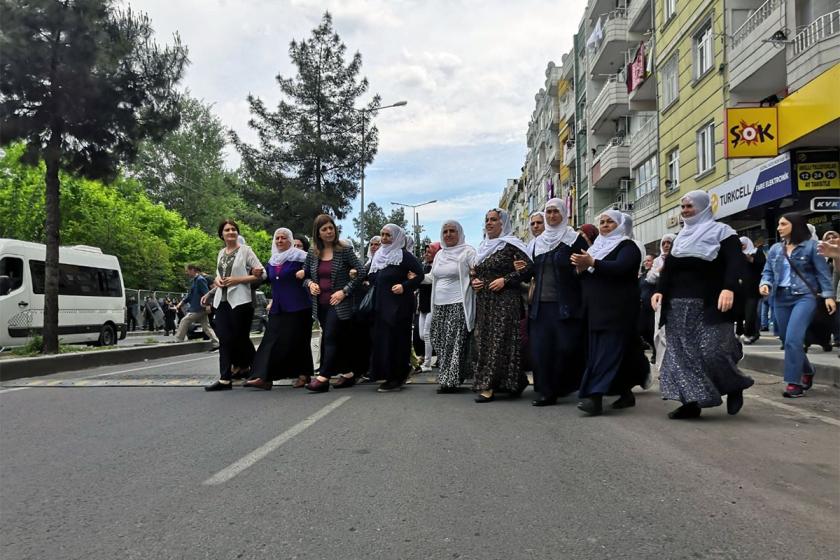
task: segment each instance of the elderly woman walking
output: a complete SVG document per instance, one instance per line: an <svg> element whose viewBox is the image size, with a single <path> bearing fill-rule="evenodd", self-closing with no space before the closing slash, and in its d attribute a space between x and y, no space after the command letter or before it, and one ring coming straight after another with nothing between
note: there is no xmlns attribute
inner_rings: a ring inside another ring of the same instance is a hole
<svg viewBox="0 0 840 560"><path fill-rule="evenodd" d="M496 392L505 392L518 397L529 382L521 366L520 343L520 321L523 309L519 288L520 283L530 278L532 265L526 245L512 234L512 226L507 211L496 208L487 212L485 218L485 237L478 249L472 276L471 285L476 294L476 318L474 339L475 345L473 355L474 389L478 394L474 401L481 403L494 401ZM517 272L513 261L526 261L526 266Z"/></svg>
<svg viewBox="0 0 840 560"><path fill-rule="evenodd" d="M585 364L582 349L585 345L581 285L571 261L571 254L585 251L589 246L585 239L569 226L566 205L561 199L553 198L546 203L544 214L546 223L544 233L535 239L534 256L534 289L529 311L529 331L531 358L534 376L534 388L537 396L531 403L535 406L547 406L555 404L557 399L578 389Z"/></svg>
<svg viewBox="0 0 840 560"><path fill-rule="evenodd" d="M226 244L218 253L217 264L216 289L213 305L215 309L215 331L219 341L219 359L220 379L205 388L206 392L232 389L231 381L233 374L230 368L235 364L242 370L249 370L256 351L250 339L250 329L254 311L251 284L260 281L264 271L258 258L249 246L241 244L238 225L231 219L223 221L219 226L218 235Z"/></svg>
<svg viewBox="0 0 840 560"><path fill-rule="evenodd" d="M737 364L743 355L742 348L734 332L734 323L741 312L746 265L739 238L733 228L714 220L709 195L700 190L687 193L680 202L684 226L675 239L671 252L665 262L651 303L654 308L662 306L662 321L667 330L667 344L660 369L660 385L663 399L676 400L683 404L668 415L672 419L699 418L702 408L721 406L723 395L727 395L727 412L736 415L743 405L743 391L753 385L753 380L740 371Z"/></svg>
<svg viewBox="0 0 840 560"><path fill-rule="evenodd" d="M298 376L298 386L309 382L313 369L311 346L312 317L309 294L295 274L303 268L307 253L293 246L294 236L288 228L278 228L274 233L270 258L265 267L272 292L268 325L255 357L250 379L245 382L245 386L271 391L273 380Z"/></svg>
<svg viewBox="0 0 840 560"><path fill-rule="evenodd" d="M385 380L376 391L380 392L400 391L410 373L411 331L415 305L414 292L423 280L424 276L422 265L405 247L405 231L394 224L386 224L381 231L381 246L373 256L368 272L371 289L375 289L374 330L371 369L372 379Z"/></svg>
<svg viewBox="0 0 840 560"><path fill-rule="evenodd" d="M454 220L446 220L441 227L441 248L435 256L430 273L432 280L431 302L432 306L431 333L432 345L437 350L439 371L438 376L439 389L436 391L440 394L457 392L459 385L469 376L469 333L473 330L475 322L475 295L470 286L470 271L475 264L476 254L475 249L465 243L465 236L461 224Z"/></svg>

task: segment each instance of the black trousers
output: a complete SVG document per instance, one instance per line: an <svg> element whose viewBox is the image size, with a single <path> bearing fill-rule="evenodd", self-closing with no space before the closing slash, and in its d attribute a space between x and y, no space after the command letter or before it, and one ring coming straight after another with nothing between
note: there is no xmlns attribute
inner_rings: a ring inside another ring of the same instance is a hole
<svg viewBox="0 0 840 560"><path fill-rule="evenodd" d="M348 336L351 346L348 350L351 362L349 368L357 379L364 376L368 375L370 370L373 329L373 323L368 320L361 320L353 318L349 321L350 329Z"/></svg>
<svg viewBox="0 0 840 560"><path fill-rule="evenodd" d="M215 315L215 331L219 340L219 356L220 378L224 380L231 380L231 366L235 365L240 368L250 368L254 359L255 349L250 338L250 332L254 309L250 303L244 303L232 309L228 302L223 302L217 309Z"/></svg>
<svg viewBox="0 0 840 560"><path fill-rule="evenodd" d="M529 321L529 340L530 356L534 379L534 391L546 398L555 398L564 396L578 389L585 365L585 323L580 319L559 319L558 305L554 302L540 302L537 317Z"/></svg>
<svg viewBox="0 0 840 560"><path fill-rule="evenodd" d="M656 351L654 342L655 324L655 313L651 306L649 301L641 301L638 328L640 338L651 348L653 357L656 358Z"/></svg>
<svg viewBox="0 0 840 560"><path fill-rule="evenodd" d="M410 357L412 341L412 325L411 318L399 319L392 323L377 318L375 323L374 330L371 371L371 377L376 380L384 380L395 383L401 383L406 380L410 372Z"/></svg>
<svg viewBox="0 0 840 560"><path fill-rule="evenodd" d="M296 312L284 312L269 315L268 325L255 356L251 377L269 381L276 379L296 377L300 375L312 376L313 370L313 363L311 349L311 339L312 325L311 308Z"/></svg>
<svg viewBox="0 0 840 560"><path fill-rule="evenodd" d="M342 350L346 344L345 336L348 321L339 319L335 307L330 305L324 306L318 305L318 317L321 329L320 364L319 375L328 378L343 372L350 367L346 366L347 358Z"/></svg>
<svg viewBox="0 0 840 560"><path fill-rule="evenodd" d="M760 300L756 298L746 298L744 306L744 319L736 323L736 334L745 336L758 338L760 334L758 319L758 308Z"/></svg>

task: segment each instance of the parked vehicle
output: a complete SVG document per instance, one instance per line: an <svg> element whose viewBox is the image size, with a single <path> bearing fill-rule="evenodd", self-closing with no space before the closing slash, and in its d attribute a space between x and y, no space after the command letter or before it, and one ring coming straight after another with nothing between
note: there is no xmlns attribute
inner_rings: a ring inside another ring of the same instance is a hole
<svg viewBox="0 0 840 560"><path fill-rule="evenodd" d="M116 256L103 254L100 248L79 245L59 248L59 318L58 331L60 340L65 343L92 343L104 346L113 345L126 336L124 286L119 262ZM24 345L43 331L46 245L36 243L0 238L0 347Z"/></svg>

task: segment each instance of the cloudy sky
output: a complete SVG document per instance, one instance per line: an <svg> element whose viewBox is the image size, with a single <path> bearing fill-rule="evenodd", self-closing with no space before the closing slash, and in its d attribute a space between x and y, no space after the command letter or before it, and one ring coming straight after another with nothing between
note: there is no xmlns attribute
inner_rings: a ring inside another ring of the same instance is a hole
<svg viewBox="0 0 840 560"><path fill-rule="evenodd" d="M247 93L258 95L271 107L280 99L274 76L294 74L288 55L289 41L307 37L327 9L332 13L335 27L350 52L360 51L363 57L363 73L386 105L404 99L409 105L382 111L375 120L380 132L379 154L366 174L366 202L375 201L389 212L391 200L415 204L436 198L439 202L419 209L420 221L432 239L437 239L441 221L453 217L463 222L469 243L479 243L484 210L496 205L507 178L518 177L526 153L525 136L536 93L544 85L546 64L552 60L559 65L562 54L571 50L572 38L583 12L586 1L487 0L130 0L131 6L150 15L160 40L167 43L176 30L190 50L191 63L183 84L196 96L214 104L215 110L224 123L250 141L255 138L248 128ZM232 153L230 163L238 161Z"/></svg>

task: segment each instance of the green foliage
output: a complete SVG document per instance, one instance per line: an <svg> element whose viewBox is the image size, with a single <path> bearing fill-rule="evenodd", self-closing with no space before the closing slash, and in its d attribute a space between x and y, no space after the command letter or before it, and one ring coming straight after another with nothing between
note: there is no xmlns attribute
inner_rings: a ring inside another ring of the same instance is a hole
<svg viewBox="0 0 840 560"><path fill-rule="evenodd" d="M345 62L346 48L333 28L331 16L326 12L321 23L304 42L292 41L288 53L297 71L295 78L276 77L282 96L276 111L271 111L262 100L253 96L247 97L252 117L249 124L258 133L259 145L251 147L232 132L231 139L242 156L243 197L276 224L282 224L297 232L309 227L317 214L327 212L339 219L344 218L359 189L361 163L370 164L377 150L378 134L376 126L366 125L364 146L362 142L362 113L355 108L355 102L369 90L366 78L358 78L362 62L360 53L355 53L349 63ZM379 96L375 95L365 109L371 112L380 106Z"/></svg>
<svg viewBox="0 0 840 560"><path fill-rule="evenodd" d="M390 222L403 228L407 227L408 223L405 216L405 209L402 207L392 208L390 215L386 216L383 209L374 202L370 202L367 207L364 216L364 237L366 244L373 237L379 235L383 226ZM361 240L362 230L361 220L357 217L352 219L356 238Z"/></svg>

